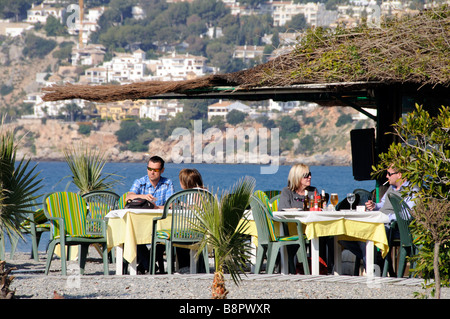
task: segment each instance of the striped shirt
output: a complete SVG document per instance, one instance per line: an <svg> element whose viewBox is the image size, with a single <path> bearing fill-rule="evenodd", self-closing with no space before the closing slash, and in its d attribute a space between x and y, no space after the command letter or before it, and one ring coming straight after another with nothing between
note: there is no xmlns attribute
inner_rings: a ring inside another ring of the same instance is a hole
<svg viewBox="0 0 450 319"><path fill-rule="evenodd" d="M164 177L160 177L160 179L156 187L153 187L147 174L146 176L139 179L136 179L129 191L138 194L150 194L158 199L155 203L158 206L163 206L165 203L174 192L173 182L169 179Z"/></svg>

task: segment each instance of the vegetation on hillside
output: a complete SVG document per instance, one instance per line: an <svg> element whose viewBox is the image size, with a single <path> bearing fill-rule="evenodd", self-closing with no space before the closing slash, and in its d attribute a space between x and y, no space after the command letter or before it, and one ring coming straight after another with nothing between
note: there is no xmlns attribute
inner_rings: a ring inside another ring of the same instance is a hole
<svg viewBox="0 0 450 319"><path fill-rule="evenodd" d="M193 120L202 119L202 128L203 132L211 127L216 127L225 133L226 127L255 127L262 126L270 129L279 127L280 147L281 153L286 151L305 156L320 153L325 153L331 150L346 150L349 135L343 133L355 128L363 128L374 127L375 123L370 120L353 120L352 116L356 113L347 109L333 110L333 114L329 109L318 107L315 112L305 111L300 111L293 115L280 113L273 120L262 114L254 119L248 117L242 118L245 113L236 113L236 118L232 115L225 120L215 116L208 121L205 117L197 118L188 117L186 113L180 113L174 118L165 121L155 122L149 119L129 118L121 123L120 128L115 134L122 145L122 150L130 150L136 152L144 152L148 150L148 145L156 138L167 140L175 128L186 128L193 133ZM337 115L334 119L334 111ZM339 126L339 134L336 133Z"/></svg>

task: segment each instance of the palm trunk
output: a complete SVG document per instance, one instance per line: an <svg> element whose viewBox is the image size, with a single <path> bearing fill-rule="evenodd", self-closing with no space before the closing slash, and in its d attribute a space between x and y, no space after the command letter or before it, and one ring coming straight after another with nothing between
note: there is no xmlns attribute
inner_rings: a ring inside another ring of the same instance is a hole
<svg viewBox="0 0 450 319"><path fill-rule="evenodd" d="M215 271L213 283L211 289L212 287L212 298L215 299L226 299L226 297L228 293L227 289L225 287L225 280L222 270L217 270L219 271Z"/></svg>
<svg viewBox="0 0 450 319"><path fill-rule="evenodd" d="M15 291L16 290L12 291L9 289L10 285L14 278L14 276L9 276L9 273L13 270L17 269L15 268L5 269L6 262L4 261L0 261L0 299L14 299Z"/></svg>
<svg viewBox="0 0 450 319"><path fill-rule="evenodd" d="M435 282L436 294L436 298L439 299L440 299L440 290L441 292L440 285L440 281L439 262L439 252L440 244L437 242L435 242L434 247L434 258L433 262L434 272Z"/></svg>

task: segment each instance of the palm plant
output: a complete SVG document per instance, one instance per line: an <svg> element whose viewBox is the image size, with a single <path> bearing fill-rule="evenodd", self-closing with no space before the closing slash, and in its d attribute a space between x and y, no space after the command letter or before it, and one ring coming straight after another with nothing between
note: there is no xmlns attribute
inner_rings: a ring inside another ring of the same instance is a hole
<svg viewBox="0 0 450 319"><path fill-rule="evenodd" d="M196 230L204 233L204 237L200 244L199 253L203 250L205 245L214 251L215 261L215 270L212 288L212 297L215 299L225 299L228 292L225 286L225 281L224 272L226 268L235 284L238 284L241 278L239 273L243 273L250 256L250 244L247 239L245 233L248 227L249 222L245 215L245 211L249 205L251 196L253 193L255 185L255 180L249 177L245 177L237 182L229 191L223 191L219 200L218 194L214 194L214 200L203 200L201 206L196 208L198 218L200 219L200 227Z"/></svg>
<svg viewBox="0 0 450 319"><path fill-rule="evenodd" d="M102 155L98 149L90 149L86 147L81 147L74 148L64 150L65 159L73 175L65 177L72 177L72 181L79 190L80 195L93 191L106 190L110 190L120 181L110 178L117 175L110 173L103 173L103 170L106 163L104 155Z"/></svg>
<svg viewBox="0 0 450 319"><path fill-rule="evenodd" d="M16 161L17 148L20 143L15 141L14 131L5 129L4 124L4 119L3 117L0 129L0 229L1 233L6 232L10 237L14 234L21 236L21 222L25 219L27 214L33 213L33 208L35 205L35 200L42 195L36 195L37 191L42 188L42 179L37 179L40 172L35 172L37 165L30 166L30 160L23 157L20 161Z"/></svg>

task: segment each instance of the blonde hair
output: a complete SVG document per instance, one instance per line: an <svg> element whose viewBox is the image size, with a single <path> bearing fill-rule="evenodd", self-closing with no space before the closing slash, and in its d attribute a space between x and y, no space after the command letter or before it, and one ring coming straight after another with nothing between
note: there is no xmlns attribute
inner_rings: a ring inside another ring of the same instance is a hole
<svg viewBox="0 0 450 319"><path fill-rule="evenodd" d="M196 187L203 188L203 182L201 174L199 173L197 169L182 169L179 173L179 179L181 184L187 189L194 188Z"/></svg>
<svg viewBox="0 0 450 319"><path fill-rule="evenodd" d="M310 170L308 166L304 164L296 164L294 165L293 165L289 172L288 179L288 188L292 191L296 191L299 187L301 183L301 179L307 174L311 171Z"/></svg>

